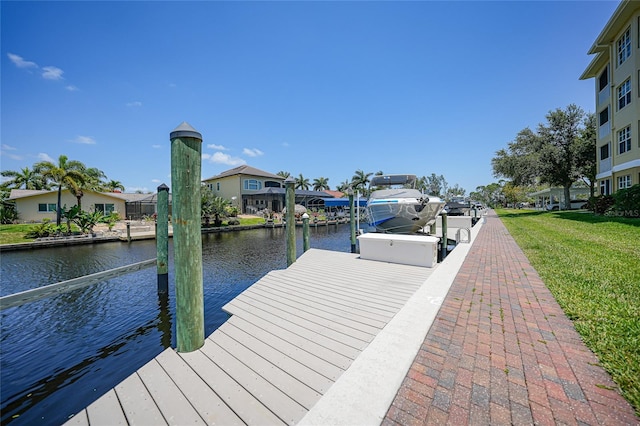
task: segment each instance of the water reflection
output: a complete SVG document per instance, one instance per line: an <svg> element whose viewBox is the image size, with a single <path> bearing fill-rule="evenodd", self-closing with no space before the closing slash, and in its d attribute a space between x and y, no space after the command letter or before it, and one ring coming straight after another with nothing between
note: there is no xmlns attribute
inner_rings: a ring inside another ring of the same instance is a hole
<svg viewBox="0 0 640 426"><path fill-rule="evenodd" d="M61 424L71 415L81 410L168 347L175 347L175 300L172 243L169 247L169 294L162 297L157 294L157 274L155 268L149 268L70 292L1 312L0 355L1 424ZM203 235L203 276L205 312L205 334L210 334L229 317L220 309L226 303L271 270L286 268L285 230L280 228ZM0 265L0 294L5 295L137 262L155 257L155 240L131 243L112 243L3 253ZM350 248L348 225L311 228L311 247L348 252ZM297 254L302 254L302 235L298 228Z"/></svg>

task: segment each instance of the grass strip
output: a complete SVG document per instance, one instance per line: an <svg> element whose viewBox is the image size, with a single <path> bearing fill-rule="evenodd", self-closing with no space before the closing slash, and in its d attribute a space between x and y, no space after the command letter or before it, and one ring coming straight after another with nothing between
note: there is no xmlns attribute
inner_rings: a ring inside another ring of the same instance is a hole
<svg viewBox="0 0 640 426"><path fill-rule="evenodd" d="M596 216L590 212L537 212L522 210L498 210L496 212L569 318L587 346L598 356L600 363L618 385L623 395L640 415L640 219Z"/></svg>

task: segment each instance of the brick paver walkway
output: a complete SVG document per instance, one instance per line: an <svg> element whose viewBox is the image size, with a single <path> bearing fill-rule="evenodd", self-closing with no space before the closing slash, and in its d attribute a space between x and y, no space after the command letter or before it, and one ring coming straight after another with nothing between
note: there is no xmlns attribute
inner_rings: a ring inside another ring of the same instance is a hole
<svg viewBox="0 0 640 426"><path fill-rule="evenodd" d="M451 287L449 292L382 425L465 424L498 425L560 424L575 425L640 425L640 421L629 404L621 397L609 375L598 364L598 359L584 344L568 319L499 218L491 211Z"/></svg>

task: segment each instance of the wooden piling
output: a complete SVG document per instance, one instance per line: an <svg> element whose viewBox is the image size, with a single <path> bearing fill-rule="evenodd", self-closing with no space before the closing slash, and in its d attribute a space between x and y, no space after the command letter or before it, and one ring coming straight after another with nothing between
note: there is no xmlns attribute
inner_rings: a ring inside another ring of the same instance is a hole
<svg viewBox="0 0 640 426"><path fill-rule="evenodd" d="M170 133L171 150L172 210L176 300L176 335L178 352L191 352L201 347L204 343L204 313L201 230L201 163L202 135L185 122L184 122Z"/></svg>
<svg viewBox="0 0 640 426"><path fill-rule="evenodd" d="M309 232L309 215L305 212L302 217L303 221L303 251L305 252L310 249ZM317 221L316 223L316 229L317 227Z"/></svg>
<svg viewBox="0 0 640 426"><path fill-rule="evenodd" d="M158 294L164 294L168 293L168 203L169 186L163 184L157 187L157 211L156 234L157 258L157 274Z"/></svg>
<svg viewBox="0 0 640 426"><path fill-rule="evenodd" d="M286 242L287 260L287 266L292 265L296 259L296 249L295 226L295 191L294 189L295 179L290 176L283 182L285 183L286 193L285 205L286 209L286 232L287 238Z"/></svg>

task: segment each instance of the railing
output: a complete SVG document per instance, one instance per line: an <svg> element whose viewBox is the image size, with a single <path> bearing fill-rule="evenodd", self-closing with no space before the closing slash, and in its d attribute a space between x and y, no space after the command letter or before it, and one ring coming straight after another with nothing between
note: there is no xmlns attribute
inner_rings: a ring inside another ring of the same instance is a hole
<svg viewBox="0 0 640 426"><path fill-rule="evenodd" d="M113 278L132 272L138 271L156 265L156 258L140 262L84 276L61 282L25 291L6 296L0 297L0 311L13 307L21 305L88 286L105 280Z"/></svg>

